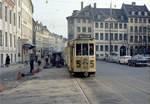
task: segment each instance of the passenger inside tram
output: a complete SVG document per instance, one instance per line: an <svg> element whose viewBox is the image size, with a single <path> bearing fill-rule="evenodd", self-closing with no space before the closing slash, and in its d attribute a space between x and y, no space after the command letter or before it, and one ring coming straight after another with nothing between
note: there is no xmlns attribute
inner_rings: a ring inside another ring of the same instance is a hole
<svg viewBox="0 0 150 104"><path fill-rule="evenodd" d="M94 55L94 48L93 44L90 44L90 50L89 51L90 55Z"/></svg>

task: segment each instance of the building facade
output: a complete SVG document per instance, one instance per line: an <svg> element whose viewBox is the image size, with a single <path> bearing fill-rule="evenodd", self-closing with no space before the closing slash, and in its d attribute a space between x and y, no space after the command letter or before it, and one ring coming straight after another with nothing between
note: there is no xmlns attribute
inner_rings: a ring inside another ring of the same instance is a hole
<svg viewBox="0 0 150 104"><path fill-rule="evenodd" d="M35 22L35 26L36 34L35 32L36 36L36 51L41 53L42 57L43 56L47 54L50 54L54 52L62 52L64 50L65 46L67 40L61 36L57 34L53 33L52 33L48 30L47 26L43 26L43 24L38 22L38 21Z"/></svg>
<svg viewBox="0 0 150 104"><path fill-rule="evenodd" d="M17 7L16 9L16 4L15 0L0 0L0 66L3 66L5 63L6 55L8 54L10 57L10 61L11 59L10 63L15 63L17 60L17 34L16 17L17 11L16 13Z"/></svg>
<svg viewBox="0 0 150 104"><path fill-rule="evenodd" d="M69 40L76 39L78 35L82 33L86 34L88 33L92 34L95 39L96 43L96 54L98 58L103 58L107 55L116 55L120 56L127 55L132 55L144 53L147 54L148 52L148 42L150 42L149 32L150 20L150 16L149 11L146 6L147 5L142 5L140 6L135 4L135 2L129 5L130 4L122 4L122 8L121 9L103 8L98 8L96 7L96 3L94 3L94 8L90 5L87 6L83 8L83 1L81 4L81 10L74 10L71 16L67 17L68 23L68 38Z"/></svg>

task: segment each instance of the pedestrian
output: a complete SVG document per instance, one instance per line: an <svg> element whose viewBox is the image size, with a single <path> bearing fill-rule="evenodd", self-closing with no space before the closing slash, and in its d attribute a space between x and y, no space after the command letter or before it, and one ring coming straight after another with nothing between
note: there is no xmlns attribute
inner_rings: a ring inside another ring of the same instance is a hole
<svg viewBox="0 0 150 104"><path fill-rule="evenodd" d="M48 54L45 58L46 66L48 66L49 62L48 64L49 57L48 59Z"/></svg>
<svg viewBox="0 0 150 104"><path fill-rule="evenodd" d="M31 54L30 59L30 72L31 74L33 69L34 71L34 61L35 59L33 54Z"/></svg>
<svg viewBox="0 0 150 104"><path fill-rule="evenodd" d="M60 63L60 56L58 54L56 57L56 67L59 67Z"/></svg>
<svg viewBox="0 0 150 104"><path fill-rule="evenodd" d="M8 54L7 54L6 58L6 62L5 63L6 67L8 67L10 63L10 58Z"/></svg>

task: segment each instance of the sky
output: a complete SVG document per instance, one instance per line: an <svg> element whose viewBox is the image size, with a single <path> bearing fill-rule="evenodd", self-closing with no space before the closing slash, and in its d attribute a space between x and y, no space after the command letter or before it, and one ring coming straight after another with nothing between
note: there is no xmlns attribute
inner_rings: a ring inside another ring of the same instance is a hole
<svg viewBox="0 0 150 104"><path fill-rule="evenodd" d="M47 26L50 32L58 34L64 36L62 37L67 37L67 22L66 17L70 16L72 14L73 10L80 10L81 8L81 2L83 1L83 3L84 7L90 4L92 5L90 6L94 6L94 2L95 4L96 2L97 8L110 8L110 4L112 1L112 8L121 8L122 4L122 3L127 4L131 4L132 2L136 2L136 5L143 5L145 4L148 8L150 11L150 0L36 0L32 0L32 1L34 8L34 12L33 16L36 21L40 21L43 25Z"/></svg>

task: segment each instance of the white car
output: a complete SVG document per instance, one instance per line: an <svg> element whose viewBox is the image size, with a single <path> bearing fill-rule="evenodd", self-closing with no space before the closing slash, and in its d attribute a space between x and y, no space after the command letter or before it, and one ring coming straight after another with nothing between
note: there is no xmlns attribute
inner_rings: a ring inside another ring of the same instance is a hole
<svg viewBox="0 0 150 104"><path fill-rule="evenodd" d="M121 56L118 62L120 63L118 64L128 64L128 60L132 59L131 58L131 56Z"/></svg>

